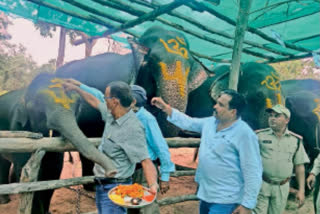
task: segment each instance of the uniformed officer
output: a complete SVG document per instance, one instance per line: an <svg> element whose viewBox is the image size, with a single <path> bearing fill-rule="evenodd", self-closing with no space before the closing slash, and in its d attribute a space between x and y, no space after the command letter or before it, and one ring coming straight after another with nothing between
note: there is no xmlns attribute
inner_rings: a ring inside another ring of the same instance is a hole
<svg viewBox="0 0 320 214"><path fill-rule="evenodd" d="M315 160L314 159L313 167L307 179L307 185L309 189L312 189L314 186L316 180L316 176L320 173L320 156L319 154ZM313 196L316 197L315 202L316 214L320 214L320 191L319 191Z"/></svg>
<svg viewBox="0 0 320 214"><path fill-rule="evenodd" d="M282 105L278 104L273 107L265 110L269 113L268 122L270 128L256 131L259 139L261 158L262 156L263 170L263 181L260 192L258 196L257 207L253 210L257 214L282 214L285 208L289 191L289 181L293 172L293 168L294 166L299 188L296 197L299 203L299 206L302 206L304 202L305 184L305 172L304 163L308 163L309 159L305 151L303 144L302 137L288 130L287 126L290 119L290 111Z"/></svg>

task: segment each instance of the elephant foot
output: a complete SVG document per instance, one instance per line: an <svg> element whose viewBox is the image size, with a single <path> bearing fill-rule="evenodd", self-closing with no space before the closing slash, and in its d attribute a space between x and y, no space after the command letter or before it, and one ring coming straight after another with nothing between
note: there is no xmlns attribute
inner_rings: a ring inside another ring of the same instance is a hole
<svg viewBox="0 0 320 214"><path fill-rule="evenodd" d="M9 196L10 195L0 195L0 204L6 204L10 202L11 200Z"/></svg>

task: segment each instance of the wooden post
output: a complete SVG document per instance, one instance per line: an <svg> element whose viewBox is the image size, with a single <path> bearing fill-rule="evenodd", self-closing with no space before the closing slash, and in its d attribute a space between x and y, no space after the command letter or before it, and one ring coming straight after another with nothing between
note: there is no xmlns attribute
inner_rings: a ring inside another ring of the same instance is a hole
<svg viewBox="0 0 320 214"><path fill-rule="evenodd" d="M229 81L229 88L232 89L237 90L238 86L239 73L241 58L242 48L245 34L247 27L249 13L252 1L253 0L240 0L239 6L239 10L238 15L236 28L235 32L235 36L233 49L232 60L230 76Z"/></svg>
<svg viewBox="0 0 320 214"><path fill-rule="evenodd" d="M41 161L44 155L45 155L45 151L41 150L37 150L31 157L25 166L23 167L21 176L20 181L23 182L30 182L37 181L39 170L41 165ZM32 208L32 203L34 195L34 192L30 193L25 193L21 194L19 206L18 213L25 214L31 214Z"/></svg>

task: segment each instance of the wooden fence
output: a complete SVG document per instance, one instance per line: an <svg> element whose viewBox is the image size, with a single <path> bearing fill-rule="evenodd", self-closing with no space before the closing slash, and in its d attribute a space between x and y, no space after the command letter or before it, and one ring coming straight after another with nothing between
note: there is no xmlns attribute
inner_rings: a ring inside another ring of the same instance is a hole
<svg viewBox="0 0 320 214"><path fill-rule="evenodd" d="M20 132L0 131L0 154L7 153L13 153L28 152L33 153L31 157L23 169L20 180L21 183L6 184L0 185L0 194L21 194L18 211L18 213L28 214L31 213L32 200L35 191L54 189L71 186L93 183L94 181L94 176L90 176L67 179L46 181L37 181L38 172L39 170L41 161L46 152L54 152L77 151L71 143L59 137L55 138L41 138L41 134L26 132ZM170 148L179 148L183 147L194 148L198 148L200 143L199 138L166 138L168 144ZM160 206L178 203L197 199L196 195L183 195L181 196L164 198L164 199L158 201ZM176 167L180 169L171 174L171 177L188 176L195 174L195 170L182 167ZM90 142L97 146L101 143L101 138L89 138ZM38 138L40 139L32 139L28 137Z"/></svg>

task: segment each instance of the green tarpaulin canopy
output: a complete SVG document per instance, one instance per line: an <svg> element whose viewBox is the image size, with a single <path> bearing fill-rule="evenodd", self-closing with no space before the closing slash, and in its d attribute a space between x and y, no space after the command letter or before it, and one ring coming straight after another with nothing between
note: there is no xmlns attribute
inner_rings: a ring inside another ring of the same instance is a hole
<svg viewBox="0 0 320 214"><path fill-rule="evenodd" d="M153 25L160 25L166 28L183 32L189 40L192 53L206 64L214 62L231 62L236 20L239 8L237 0L212 0L197 1L193 0L93 0L0 0L0 10L9 13L15 14L34 21L42 21L51 23L71 29L82 31L91 36L102 36L103 34L121 31L137 37L141 36L147 28ZM320 0L252 0L247 31L243 46L242 62L254 61L267 63L313 56L311 54L320 51ZM121 37L117 38L122 41Z"/></svg>

